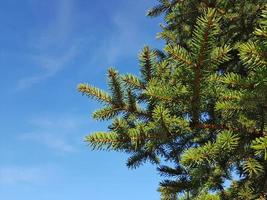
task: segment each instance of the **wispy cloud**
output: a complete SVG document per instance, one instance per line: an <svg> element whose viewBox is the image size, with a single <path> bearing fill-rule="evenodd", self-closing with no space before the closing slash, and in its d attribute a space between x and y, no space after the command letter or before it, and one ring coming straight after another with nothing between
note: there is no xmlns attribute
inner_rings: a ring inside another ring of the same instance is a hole
<svg viewBox="0 0 267 200"><path fill-rule="evenodd" d="M109 41L105 44L107 49L107 50L103 52L107 52L106 56L107 62L113 62L121 56L123 56L128 55L133 53L136 54L135 50L139 47L140 40L142 36L137 33L142 33L139 30L138 26L132 22L130 18L126 18L125 15L118 14L113 17L113 24L116 30L114 34L110 37Z"/></svg>
<svg viewBox="0 0 267 200"><path fill-rule="evenodd" d="M19 139L28 143L36 143L45 147L52 150L57 153L68 153L77 151L76 145L76 141L81 142L82 137L77 136L77 131L81 129L84 124L84 120L83 120L78 116L64 115L56 116L43 116L35 118L29 121L29 126L33 129L29 132L24 133L19 136Z"/></svg>
<svg viewBox="0 0 267 200"><path fill-rule="evenodd" d="M74 23L73 19L75 14L74 10L75 0L56 0L58 1L54 1L53 5L50 5L55 7L54 17L52 21L41 31L40 35L37 35L37 37L33 39L33 47L34 47L38 50L42 50L46 49L50 50L51 47L62 46L66 45L66 43L70 38L74 27Z"/></svg>
<svg viewBox="0 0 267 200"><path fill-rule="evenodd" d="M34 67L39 67L39 73L25 77L21 78L17 83L17 89L24 89L47 79L54 76L70 63L75 57L79 51L79 40L71 40L71 33L73 29L73 20L72 22L74 0L60 0L55 2L59 4L54 3L56 7L55 18L52 23L47 26L45 30L42 30L40 35L34 37L30 43L32 43L32 53L26 56L32 61Z"/></svg>
<svg viewBox="0 0 267 200"><path fill-rule="evenodd" d="M42 72L39 73L39 74L27 77L25 77L19 80L17 84L17 89L23 89L27 88L44 80L53 76L64 68L68 63L72 61L73 57L74 59L77 54L77 50L78 51L77 47L73 46L74 47L71 47L65 52L61 56L57 57L52 55L42 55L32 56L32 60L36 63L35 65L39 66L39 67Z"/></svg>
<svg viewBox="0 0 267 200"><path fill-rule="evenodd" d="M43 145L54 150L56 150L62 152L74 152L75 150L74 146L63 136L54 136L56 135L49 132L29 132L31 133L26 133L20 136L20 139L38 143Z"/></svg>
<svg viewBox="0 0 267 200"><path fill-rule="evenodd" d="M7 167L0 167L0 184L4 185L15 184L41 184L46 182L55 175L53 170L51 168L47 167L27 167L13 166L9 166Z"/></svg>
<svg viewBox="0 0 267 200"><path fill-rule="evenodd" d="M144 40L146 43L150 35L148 30L144 29L147 28L143 26L143 21L145 18L145 13L137 13L137 11L140 11L140 7L144 7L140 4L145 4L149 5L149 1L139 1L135 3L127 3L123 11L119 9L112 13L110 17L113 28L112 29L104 40L99 42L98 48L94 51L94 55L91 56L91 62L93 63L101 61L105 64L112 65L122 58L130 55L135 57L138 53L138 51L144 46Z"/></svg>

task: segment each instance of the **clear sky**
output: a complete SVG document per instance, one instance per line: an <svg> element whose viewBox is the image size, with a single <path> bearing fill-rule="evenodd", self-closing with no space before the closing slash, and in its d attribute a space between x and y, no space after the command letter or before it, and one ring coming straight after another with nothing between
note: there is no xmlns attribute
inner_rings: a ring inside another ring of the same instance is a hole
<svg viewBox="0 0 267 200"><path fill-rule="evenodd" d="M146 165L136 170L129 170L125 165L127 155L119 153L90 151L83 140L84 136L94 131L107 129L105 123L92 121L90 113L100 106L95 102L90 100L76 91L77 84L87 82L106 89L106 71L108 67L114 66L121 72L138 72L137 54L145 44L155 47L159 47L163 44L155 39L156 34L159 30L159 19L151 19L145 16L147 9L155 4L156 0L16 0L0 0L0 88L1 93L0 112L0 200L7 200L139 200L159 200L159 195L156 191L158 185L159 177L154 166Z"/></svg>

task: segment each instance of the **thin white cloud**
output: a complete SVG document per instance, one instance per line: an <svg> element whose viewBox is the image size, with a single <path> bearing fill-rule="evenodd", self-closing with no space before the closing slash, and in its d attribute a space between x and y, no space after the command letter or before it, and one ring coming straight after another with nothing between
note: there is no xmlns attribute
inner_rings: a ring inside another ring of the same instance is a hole
<svg viewBox="0 0 267 200"><path fill-rule="evenodd" d="M138 35L138 31L140 33L138 26L132 22L128 17L128 19L124 16L118 14L118 15L114 16L113 21L113 23L116 28L116 32L110 39L107 44L107 51L104 52L108 53L106 55L107 62L113 62L119 58L121 56L123 56L131 54L135 54L138 52L134 51L140 46L138 46L140 41L140 35Z"/></svg>
<svg viewBox="0 0 267 200"><path fill-rule="evenodd" d="M77 131L81 129L85 124L85 120L78 116L64 115L58 116L42 116L36 117L29 121L29 126L32 130L28 132L20 134L19 139L28 143L35 143L43 146L47 148L52 150L56 153L69 153L77 151L76 145L76 141L79 141L79 145L83 137L77 135Z"/></svg>
<svg viewBox="0 0 267 200"><path fill-rule="evenodd" d="M32 61L33 65L39 68L40 72L34 75L30 75L30 76L19 79L17 83L17 89L24 89L47 79L54 76L59 72L65 68L77 55L79 51L79 40L71 40L71 35L73 28L73 20L72 22L73 14L74 0L60 0L55 2L55 7L57 8L55 12L55 17L51 24L46 27L39 36L36 36L30 43L32 44L33 50L32 54L26 56Z"/></svg>
<svg viewBox="0 0 267 200"><path fill-rule="evenodd" d="M143 2L139 1L140 2L132 3L125 5L124 12L120 9L111 14L111 22L113 26L112 30L108 33L106 38L102 41L99 41L98 49L95 49L94 53L91 57L91 64L96 64L112 65L120 59L126 57L130 55L137 56L138 52L144 45L144 41L146 41L150 35L147 29L146 31L142 25L142 23L146 16L144 11L143 15L136 15L137 11L140 11L140 8L144 6L140 4L148 4L148 1Z"/></svg>
<svg viewBox="0 0 267 200"><path fill-rule="evenodd" d="M66 153L73 152L75 151L75 147L63 136L56 136L56 135L49 132L31 132L29 133L21 134L20 139L29 141L44 145L45 146L51 149Z"/></svg>
<svg viewBox="0 0 267 200"><path fill-rule="evenodd" d="M74 10L74 0L59 0L55 1L53 6L55 6L56 7L53 20L40 34L36 39L35 37L33 41L33 46L38 50L50 49L52 47L59 46L57 45L64 46L69 41L71 34L73 30L74 20L73 22Z"/></svg>
<svg viewBox="0 0 267 200"><path fill-rule="evenodd" d="M0 167L0 184L4 185L15 184L41 184L47 182L50 178L54 177L54 173L52 169L48 167L27 167L13 166L10 166L6 167Z"/></svg>
<svg viewBox="0 0 267 200"><path fill-rule="evenodd" d="M35 65L38 65L39 67L43 72L39 74L27 77L25 77L19 80L17 84L17 89L23 89L27 88L44 80L53 76L64 68L70 62L74 59L77 54L78 50L77 47L71 47L62 55L58 57L57 57L50 55L47 56L45 55L32 56L32 60L34 61Z"/></svg>

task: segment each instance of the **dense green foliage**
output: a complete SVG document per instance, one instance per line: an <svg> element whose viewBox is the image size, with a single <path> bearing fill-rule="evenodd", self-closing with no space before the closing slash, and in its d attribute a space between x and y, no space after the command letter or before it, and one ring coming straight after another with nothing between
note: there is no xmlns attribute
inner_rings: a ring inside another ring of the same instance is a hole
<svg viewBox="0 0 267 200"><path fill-rule="evenodd" d="M105 149L125 152L130 155L126 165L131 168L135 168L147 161L156 164L159 172L166 180L161 181L159 189L163 200L190 199L198 200L265 199L267 195L267 133L266 129L267 91L267 20L266 1L254 0L243 1L239 0L226 1L206 0L159 0L159 4L148 12L148 16L157 16L163 13L165 20L159 37L166 41L166 45L163 51L144 47L139 56L140 66L140 76L130 74L122 75L113 69L108 69L108 79L109 93L87 84L80 84L78 88L80 92L101 102L104 107L93 113L93 117L98 120L112 120L108 132L97 132L87 136L86 141L95 149Z"/></svg>

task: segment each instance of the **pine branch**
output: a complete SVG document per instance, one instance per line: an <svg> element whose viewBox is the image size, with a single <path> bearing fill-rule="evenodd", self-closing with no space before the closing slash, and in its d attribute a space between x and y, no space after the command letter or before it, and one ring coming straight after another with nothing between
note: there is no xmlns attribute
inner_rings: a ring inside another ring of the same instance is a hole
<svg viewBox="0 0 267 200"><path fill-rule="evenodd" d="M121 77L119 75L117 71L112 68L111 67L108 71L109 84L109 88L112 94L112 104L115 105L117 106L115 107L122 107L123 103L123 98L124 94L123 93L121 81Z"/></svg>
<svg viewBox="0 0 267 200"><path fill-rule="evenodd" d="M134 169L138 167L142 164L148 161L149 161L153 164L159 164L159 159L154 153L143 151L135 153L132 156L131 155L127 161L127 165L129 168L133 168Z"/></svg>
<svg viewBox="0 0 267 200"><path fill-rule="evenodd" d="M123 135L126 136L122 138L117 136L115 133L105 132L100 132L86 137L86 141L90 143L91 144L92 142L92 147L97 149L101 147L102 146L114 144L125 144L130 142L133 146L133 147L140 144L145 144L145 141L157 141L166 140L161 136L163 135L152 134L148 134L142 133L142 130L133 128L128 130L128 134L126 131ZM236 129L225 126L208 125L204 125L197 128L208 129L214 129L219 130L217 129L226 130L240 132L241 129ZM224 144L220 141L227 141L227 139L226 140L222 139L218 139L219 144L223 144L221 145L225 147L228 145L232 146L232 147L236 146L236 141L239 139L234 136L229 135L225 137L229 137L229 138L233 137L233 139L228 139L229 141L233 141L232 145L226 143ZM262 146L257 144L261 142L254 142L252 148L259 151L258 155L259 154L263 151L267 151L267 147ZM173 135L167 135L168 140L169 139L173 139ZM193 154L200 156L198 152ZM256 141L260 141L262 140L258 140Z"/></svg>
<svg viewBox="0 0 267 200"><path fill-rule="evenodd" d="M136 98L132 92L132 91L128 89L127 92L127 108L128 112L133 113L137 111L137 105Z"/></svg>
<svg viewBox="0 0 267 200"><path fill-rule="evenodd" d="M166 187L165 186L161 186L158 190L161 194L161 200L177 200L177 193L173 191L172 191Z"/></svg>
<svg viewBox="0 0 267 200"><path fill-rule="evenodd" d="M257 155L259 156L264 155L264 159L267 160L267 135L265 135L265 137L256 138L253 142L252 145L252 150L253 148L256 152L256 156Z"/></svg>
<svg viewBox="0 0 267 200"><path fill-rule="evenodd" d="M183 167L177 166L176 168L172 168L168 166L161 166L156 169L159 171L159 172L161 176L170 177L180 176L183 172L184 174L184 169L181 168Z"/></svg>
<svg viewBox="0 0 267 200"><path fill-rule="evenodd" d="M240 57L244 64L249 67L250 71L251 70L261 67L266 67L267 63L267 52L261 50L256 44L252 42L248 42L240 45L239 46Z"/></svg>
<svg viewBox="0 0 267 200"><path fill-rule="evenodd" d="M227 151L231 151L235 150L239 143L240 139L240 137L236 134L235 134L231 131L222 131L217 137L216 142L216 146L220 148L220 150Z"/></svg>
<svg viewBox="0 0 267 200"><path fill-rule="evenodd" d="M112 97L108 94L102 90L99 89L90 85L86 84L79 84L78 87L78 91L82 93L83 94L87 95L89 97L94 98L99 101L106 103L112 103Z"/></svg>
<svg viewBox="0 0 267 200"><path fill-rule="evenodd" d="M194 71L193 95L192 100L192 122L193 126L197 126L199 122L200 112L200 97L201 71L207 55L210 50L211 46L213 45L212 42L216 34L218 34L218 23L217 25L218 20L215 16L215 11L211 9L208 9L207 13L203 17L198 19L196 28L194 32L192 43L193 50L193 54L197 57L195 66Z"/></svg>
<svg viewBox="0 0 267 200"><path fill-rule="evenodd" d="M107 107L105 107L94 112L92 116L93 116L94 119L101 120L107 120L111 119L115 117L120 113L121 109L119 107L109 106Z"/></svg>
<svg viewBox="0 0 267 200"><path fill-rule="evenodd" d="M125 83L128 86L134 89L145 89L145 86L144 85L139 78L131 74L128 74L124 76L123 75L122 79Z"/></svg>
<svg viewBox="0 0 267 200"><path fill-rule="evenodd" d="M152 79L149 83L144 92L144 93L150 97L155 99L167 101L172 102L179 102L185 101L185 100L188 95L188 90L186 86L181 85L177 84L176 86L170 85L167 83L161 82L156 79Z"/></svg>
<svg viewBox="0 0 267 200"><path fill-rule="evenodd" d="M152 80L153 69L156 62L156 57L157 59L156 53L152 51L149 47L145 46L139 55L139 60L141 68L141 73L142 77L146 84L151 78Z"/></svg>
<svg viewBox="0 0 267 200"><path fill-rule="evenodd" d="M243 166L244 170L251 178L256 175L257 176L263 173L264 172L264 168L263 167L256 159L250 158L246 160L245 159Z"/></svg>
<svg viewBox="0 0 267 200"><path fill-rule="evenodd" d="M262 13L262 17L260 21L260 28L257 28L254 33L255 33L255 35L265 38L267 38L267 10L265 7L266 10L263 10Z"/></svg>
<svg viewBox="0 0 267 200"><path fill-rule="evenodd" d="M165 52L169 54L169 56L170 56L176 60L179 65L186 67L193 67L191 59L190 60L191 56L190 53L185 49L178 45L177 46L167 45L166 44L165 51Z"/></svg>
<svg viewBox="0 0 267 200"><path fill-rule="evenodd" d="M103 150L103 149L107 150L112 149L112 150L116 150L120 149L123 145L125 145L126 140L124 139L119 138L117 134L113 132L98 132L93 134L92 134L85 137L85 141L94 149Z"/></svg>
<svg viewBox="0 0 267 200"><path fill-rule="evenodd" d="M219 65L224 63L230 60L231 59L229 55L229 53L231 49L228 45L224 45L226 46L214 48L211 53L211 61L210 61L213 66L214 69L219 66Z"/></svg>
<svg viewBox="0 0 267 200"><path fill-rule="evenodd" d="M158 5L153 7L154 8L149 9L147 13L147 16L154 17L161 15L162 13L168 9L171 5L169 1L170 0L159 0L160 3L162 3Z"/></svg>

